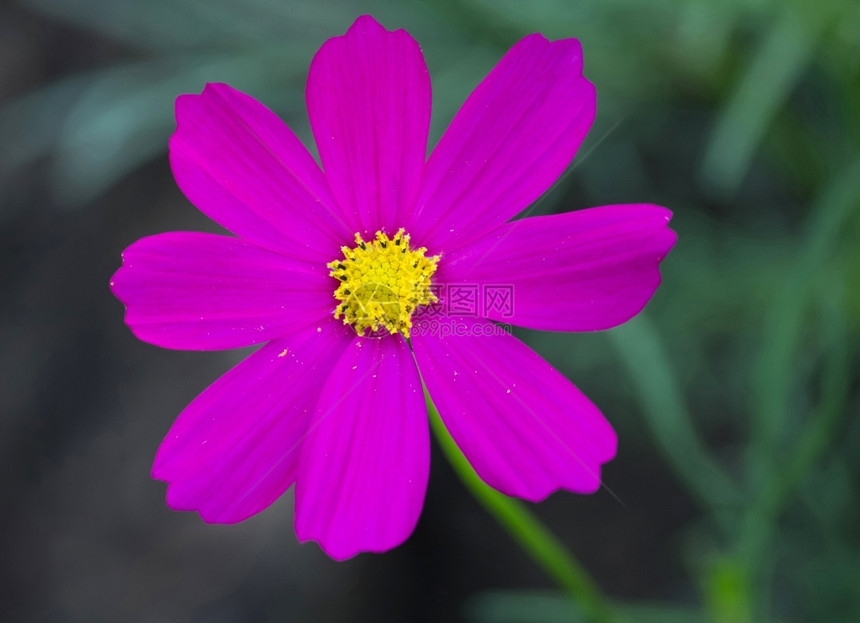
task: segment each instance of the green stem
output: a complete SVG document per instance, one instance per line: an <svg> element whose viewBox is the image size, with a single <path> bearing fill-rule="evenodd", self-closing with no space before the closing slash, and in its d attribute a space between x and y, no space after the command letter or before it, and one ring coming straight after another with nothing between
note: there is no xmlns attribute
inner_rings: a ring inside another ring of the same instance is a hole
<svg viewBox="0 0 860 623"><path fill-rule="evenodd" d="M830 320L831 361L827 368L824 396L800 439L792 447L784 437L786 422L793 408L791 401L796 387L805 381L797 377L797 352L803 338L805 317L816 296L815 285L820 282L846 222L860 200L860 159L844 166L824 189L810 210L812 222L805 228L807 233L798 253L797 263L777 294L766 323L755 387L756 397L748 451L750 500L739 527L736 547L738 558L746 563L753 594L757 596L760 611L768 608L770 584L763 579L771 570L773 561L769 553L774 546L779 517L784 507L836 430L845 399L844 388L848 361L839 346L845 334L838 304L831 311L825 310ZM751 619L762 620L761 612L751 612Z"/></svg>
<svg viewBox="0 0 860 623"><path fill-rule="evenodd" d="M772 26L742 78L738 82L728 103L722 110L703 162L703 172L707 181L716 185L718 190L734 192L740 184L771 121L779 111L814 56L816 46L827 22L827 13L823 11L800 13L792 3L786 3L781 15L777 14Z"/></svg>
<svg viewBox="0 0 860 623"><path fill-rule="evenodd" d="M798 261L777 295L766 323L756 386L756 400L748 457L753 498L748 511L753 515L776 517L800 480L797 475L801 476L818 454L822 434L825 442L833 430L831 418L840 416L839 403L842 399L838 392L842 382L838 366L833 369L837 377L827 393L836 395L820 405L825 415L823 421L810 420L823 428L808 440L803 439L796 450L786 453L787 442L782 436L791 406L792 390L800 382L796 375L796 354L803 336L805 315L816 296L815 284L820 283L845 222L860 201L860 160L855 160L839 171L810 210L812 221L806 229L808 233L798 253ZM752 546L748 557L752 561L760 561L760 553ZM800 465L786 470L786 455L790 466L796 459ZM844 337L837 335L829 338L837 345ZM833 332L842 323L834 321L830 328ZM836 403L836 414L830 404L831 400ZM752 537L744 546L756 541Z"/></svg>
<svg viewBox="0 0 860 623"><path fill-rule="evenodd" d="M541 568L568 594L589 620L595 623L610 623L619 621L619 617L610 608L608 601L573 554L521 503L496 491L481 480L448 432L429 396L425 392L431 427L446 457L465 486L479 502L502 526L533 560Z"/></svg>

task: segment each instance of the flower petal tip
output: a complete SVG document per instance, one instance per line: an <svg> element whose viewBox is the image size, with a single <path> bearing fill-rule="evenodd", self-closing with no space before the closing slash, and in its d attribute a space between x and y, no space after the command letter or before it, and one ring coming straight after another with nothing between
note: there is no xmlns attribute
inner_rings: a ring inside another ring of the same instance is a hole
<svg viewBox="0 0 860 623"><path fill-rule="evenodd" d="M355 541L351 536L325 535L327 536L309 534L296 523L295 530L298 543L314 543L328 556L334 560L340 562L353 558L360 554L383 554L405 543L412 534L413 528L406 534L393 535L389 538L380 539L373 543Z"/></svg>

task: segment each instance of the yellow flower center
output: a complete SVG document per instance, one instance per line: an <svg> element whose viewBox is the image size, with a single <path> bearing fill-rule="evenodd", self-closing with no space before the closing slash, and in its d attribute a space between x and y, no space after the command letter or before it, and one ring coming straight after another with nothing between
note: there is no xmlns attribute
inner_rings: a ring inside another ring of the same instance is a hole
<svg viewBox="0 0 860 623"><path fill-rule="evenodd" d="M436 270L440 256L425 257L426 247L411 249L409 243L410 238L402 228L391 238L381 231L377 231L373 240L364 242L359 232L355 234L355 248L341 247L344 258L330 262L327 267L331 269L330 275L341 281L333 296L340 302L334 313L335 318L343 317L343 323L352 325L359 335L364 335L367 329L376 332L383 326L391 334L399 332L408 338L412 327L412 314L419 306L437 302L437 297L430 291L431 277Z"/></svg>

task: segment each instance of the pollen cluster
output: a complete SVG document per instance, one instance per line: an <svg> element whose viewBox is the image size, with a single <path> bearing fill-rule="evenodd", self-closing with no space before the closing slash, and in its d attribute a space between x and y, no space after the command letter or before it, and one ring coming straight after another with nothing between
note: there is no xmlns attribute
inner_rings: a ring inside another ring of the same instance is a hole
<svg viewBox="0 0 860 623"><path fill-rule="evenodd" d="M330 262L327 266L331 270L330 275L341 281L333 296L340 302L334 313L335 318L343 317L343 323L352 325L359 335L364 335L369 328L373 333L384 327L391 334L399 332L408 338L412 327L412 314L419 306L437 302L437 298L430 289L431 277L437 269L439 256L425 257L426 247L411 249L409 243L410 238L402 228L391 238L381 231L377 231L373 240L364 241L359 233L355 234L355 248L341 247L344 258Z"/></svg>

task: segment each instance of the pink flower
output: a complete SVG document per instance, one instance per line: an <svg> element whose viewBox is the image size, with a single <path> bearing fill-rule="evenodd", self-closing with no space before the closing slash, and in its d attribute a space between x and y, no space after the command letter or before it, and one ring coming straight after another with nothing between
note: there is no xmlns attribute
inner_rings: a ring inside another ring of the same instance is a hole
<svg viewBox="0 0 860 623"><path fill-rule="evenodd" d="M384 551L406 540L421 512L429 471L429 434L422 380L457 443L485 482L508 495L539 501L559 488L586 494L600 487L600 466L616 454L616 435L597 408L559 372L493 321L552 331L595 331L618 325L640 312L661 281L657 266L675 243L668 209L648 204L616 205L512 221L556 180L573 158L595 115L595 87L583 77L581 47L575 38L551 42L535 33L515 45L468 98L428 159L426 153L431 104L429 76L418 44L404 31L389 32L364 15L344 35L327 41L312 61L307 83L307 105L322 169L287 126L259 102L223 84L209 84L200 95L182 95L176 102L177 129L170 142L170 161L177 183L192 204L236 236L176 231L145 238L128 247L110 285L127 308L126 322L140 339L169 349L214 350L266 344L210 386L180 414L158 451L151 475L168 483L167 502L172 509L197 511L206 522L234 523L261 512L295 483L295 530L300 541L316 540L331 557L344 560L362 551Z"/></svg>

